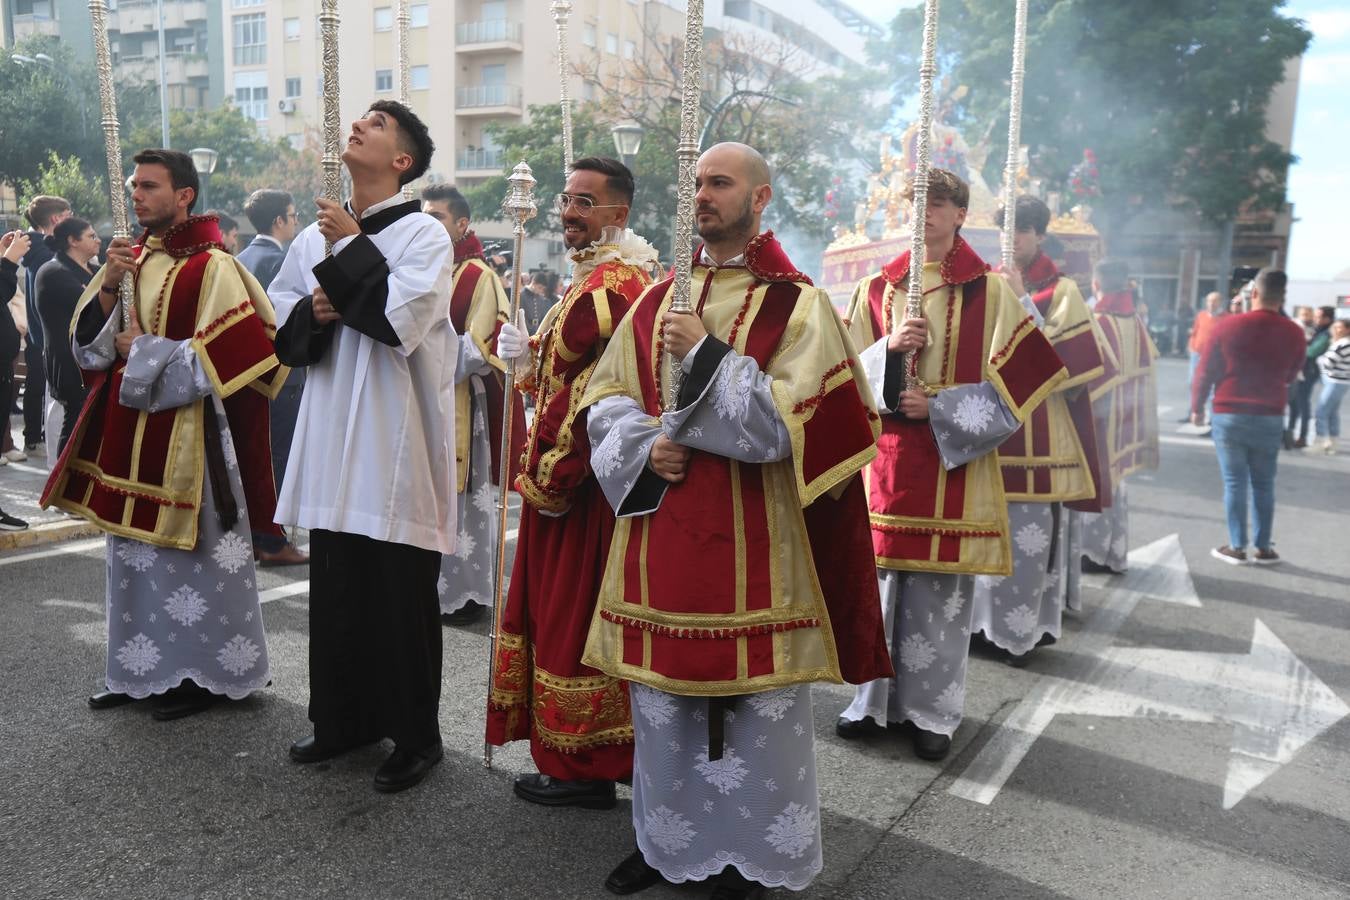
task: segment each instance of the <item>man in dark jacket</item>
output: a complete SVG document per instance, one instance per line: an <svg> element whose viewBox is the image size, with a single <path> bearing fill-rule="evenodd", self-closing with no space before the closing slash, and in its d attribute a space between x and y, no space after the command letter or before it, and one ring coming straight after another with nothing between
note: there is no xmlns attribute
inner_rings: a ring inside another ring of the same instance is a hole
<svg viewBox="0 0 1350 900"><path fill-rule="evenodd" d="M41 267L35 276L33 296L40 315L40 323L30 322L30 332L40 327L47 339L43 350L48 390L62 408L62 424L58 435L48 433L49 457L54 461L69 440L87 393L79 366L75 359L69 333L79 300L95 271L89 264L96 262L101 243L94 229L86 220L72 216L60 222L46 241L55 256Z"/></svg>
<svg viewBox="0 0 1350 900"><path fill-rule="evenodd" d="M55 255L44 240L60 222L72 215L71 205L65 198L48 195L38 195L30 201L24 214L33 229L28 232L30 248L21 261L25 271L25 305L28 328L25 350L26 376L23 407L24 417L24 453L42 452L44 440L43 429L44 418L45 380L43 357L45 340L39 312L36 302L35 280L38 269Z"/></svg>
<svg viewBox="0 0 1350 900"><path fill-rule="evenodd" d="M254 192L245 203L244 212L257 233L253 241L238 254L238 259L266 290L285 259L285 245L294 239L298 226L298 218L291 193L273 189L263 189ZM272 459L275 482L279 490L284 475L305 380L306 367L294 367L277 397L272 401L270 425ZM288 541L263 532L254 532L255 555L263 565L305 565L309 558Z"/></svg>

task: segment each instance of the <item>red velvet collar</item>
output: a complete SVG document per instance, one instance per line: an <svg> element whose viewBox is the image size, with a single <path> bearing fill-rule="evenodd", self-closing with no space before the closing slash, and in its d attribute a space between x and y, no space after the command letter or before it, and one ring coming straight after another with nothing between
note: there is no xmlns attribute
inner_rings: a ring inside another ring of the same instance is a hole
<svg viewBox="0 0 1350 900"><path fill-rule="evenodd" d="M482 260L485 256L484 246L471 229L459 241L454 244L454 264L458 264L467 260L477 258Z"/></svg>
<svg viewBox="0 0 1350 900"><path fill-rule="evenodd" d="M1051 259L1042 251L1038 251L1037 255L1032 261L1022 272L1024 282L1029 292L1034 295L1045 289L1054 286L1061 274Z"/></svg>
<svg viewBox="0 0 1350 900"><path fill-rule="evenodd" d="M952 285L964 284L982 277L990 271L990 267L958 233L952 248L940 264L940 273L945 283ZM890 284L897 285L904 281L909 272L910 252L907 250L882 268L882 275Z"/></svg>
<svg viewBox="0 0 1350 900"><path fill-rule="evenodd" d="M1133 292L1127 291L1102 294L1097 300L1094 309L1095 313L1102 313L1126 316L1136 314Z"/></svg>
<svg viewBox="0 0 1350 900"><path fill-rule="evenodd" d="M170 228L159 235L163 250L174 258L186 258L213 248L224 250L217 217L213 215L190 216L183 222ZM139 243L143 244L152 236L148 228L140 236Z"/></svg>
<svg viewBox="0 0 1350 900"><path fill-rule="evenodd" d="M754 237L747 243L744 253L745 261L744 265L760 282L791 282L813 285L812 281L806 274L797 271L771 230ZM703 255L703 244L695 250L695 266L699 265Z"/></svg>

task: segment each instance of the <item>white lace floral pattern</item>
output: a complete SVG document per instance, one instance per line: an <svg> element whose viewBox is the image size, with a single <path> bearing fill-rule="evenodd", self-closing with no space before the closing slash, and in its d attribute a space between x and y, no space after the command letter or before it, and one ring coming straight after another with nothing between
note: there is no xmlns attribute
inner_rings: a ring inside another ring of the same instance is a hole
<svg viewBox="0 0 1350 900"><path fill-rule="evenodd" d="M157 666L162 657L157 645L143 633L139 633L124 644L117 652L116 657L121 666L139 678Z"/></svg>
<svg viewBox="0 0 1350 900"><path fill-rule="evenodd" d="M697 833L689 820L679 813L663 805L645 815L645 829L647 837L655 843L669 856L689 847Z"/></svg>
<svg viewBox="0 0 1350 900"><path fill-rule="evenodd" d="M212 555L219 567L231 574L235 574L244 566L252 561L253 550L251 544L240 535L234 532L226 532L218 541Z"/></svg>
<svg viewBox="0 0 1350 900"><path fill-rule="evenodd" d="M966 432L972 434L982 434L988 429L993 420L996 410L995 404L987 398L978 394L968 394L961 398L953 415L953 421Z"/></svg>
<svg viewBox="0 0 1350 900"><path fill-rule="evenodd" d="M186 627L191 627L207 613L208 607L203 596L189 585L182 585L169 596L164 606L165 610L173 620Z"/></svg>
<svg viewBox="0 0 1350 900"><path fill-rule="evenodd" d="M793 802L788 804L769 827L764 840L770 844L776 852L784 854L794 859L799 859L816 841L819 825L818 817L814 810Z"/></svg>

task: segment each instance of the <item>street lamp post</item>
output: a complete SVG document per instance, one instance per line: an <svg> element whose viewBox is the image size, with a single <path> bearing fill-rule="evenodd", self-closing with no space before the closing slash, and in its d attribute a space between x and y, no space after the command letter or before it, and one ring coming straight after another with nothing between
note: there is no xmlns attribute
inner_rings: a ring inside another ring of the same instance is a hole
<svg viewBox="0 0 1350 900"><path fill-rule="evenodd" d="M189 151L189 155L201 181L201 207L203 211L208 208L206 201L210 175L214 172L220 155L213 148L199 147Z"/></svg>
<svg viewBox="0 0 1350 900"><path fill-rule="evenodd" d="M632 168L640 149L645 133L644 128L637 122L629 121L612 127L611 132L616 150L626 166Z"/></svg>

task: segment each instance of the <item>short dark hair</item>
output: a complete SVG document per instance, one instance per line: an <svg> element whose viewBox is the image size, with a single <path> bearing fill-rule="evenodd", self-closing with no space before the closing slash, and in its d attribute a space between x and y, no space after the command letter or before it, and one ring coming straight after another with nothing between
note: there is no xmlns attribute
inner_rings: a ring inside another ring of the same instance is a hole
<svg viewBox="0 0 1350 900"><path fill-rule="evenodd" d="M52 234L47 240L48 247L55 252L64 254L69 248L69 240L81 238L84 232L92 227L90 222L79 217L71 216L64 220L55 227Z"/></svg>
<svg viewBox="0 0 1350 900"><path fill-rule="evenodd" d="M1099 261L1094 268L1094 278L1098 283L1103 293L1115 293L1130 289L1128 267L1124 260L1111 258L1106 258Z"/></svg>
<svg viewBox="0 0 1350 900"><path fill-rule="evenodd" d="M169 173L171 186L175 190L190 188L194 191L187 211L191 213L200 194L200 185L198 173L189 155L180 151L158 148L148 148L142 150L133 157L133 163L140 165L156 164L165 167Z"/></svg>
<svg viewBox="0 0 1350 900"><path fill-rule="evenodd" d="M1336 316L1336 308L1331 306L1322 306L1318 308L1318 313L1327 318L1335 320Z"/></svg>
<svg viewBox="0 0 1350 900"><path fill-rule="evenodd" d="M53 216L60 213L71 209L71 204L64 198L52 195L37 195L30 200L25 211L25 217L33 228L40 229L48 227Z"/></svg>
<svg viewBox="0 0 1350 900"><path fill-rule="evenodd" d="M952 172L938 168L931 168L929 172L928 195L929 199L943 199L952 202L954 206L963 209L969 209L970 192L968 183ZM914 179L910 176L903 190L903 198L913 201L914 189Z"/></svg>
<svg viewBox="0 0 1350 900"><path fill-rule="evenodd" d="M569 172L584 171L596 172L607 176L606 186L610 192L623 198L624 202L631 207L635 194L635 180L631 171L619 160L607 157L592 156L580 158L573 161L568 168Z"/></svg>
<svg viewBox="0 0 1350 900"><path fill-rule="evenodd" d="M215 216L218 221L219 230L223 234L230 231L239 229L238 222L224 211L217 209L211 209L206 211L205 215Z"/></svg>
<svg viewBox="0 0 1350 900"><path fill-rule="evenodd" d="M1038 236L1045 236L1051 217L1049 207L1038 198L1032 196L1024 195L1018 197L1015 204L1015 224L1018 231L1033 229ZM998 210L995 217L995 224L1000 229L1004 228L1005 208L1001 206Z"/></svg>
<svg viewBox="0 0 1350 900"><path fill-rule="evenodd" d="M1284 271L1268 267L1259 270L1253 280L1256 288L1267 302L1278 300L1282 301L1285 296L1288 278Z"/></svg>
<svg viewBox="0 0 1350 900"><path fill-rule="evenodd" d="M288 209L294 205L294 198L289 192L277 189L261 189L252 193L244 204L243 210L257 234L270 235L274 228L276 219L285 217Z"/></svg>
<svg viewBox="0 0 1350 900"><path fill-rule="evenodd" d="M435 146L425 123L405 105L397 101L389 100L377 100L369 106L368 112L381 112L387 114L397 122L399 129L399 142L402 149L413 157L413 165L401 175L399 181L401 185L405 185L421 177L427 170L435 150Z"/></svg>
<svg viewBox="0 0 1350 900"><path fill-rule="evenodd" d="M446 203L453 219L472 218L470 205L462 193L454 185L444 182L426 186L422 192L422 199L425 201Z"/></svg>

